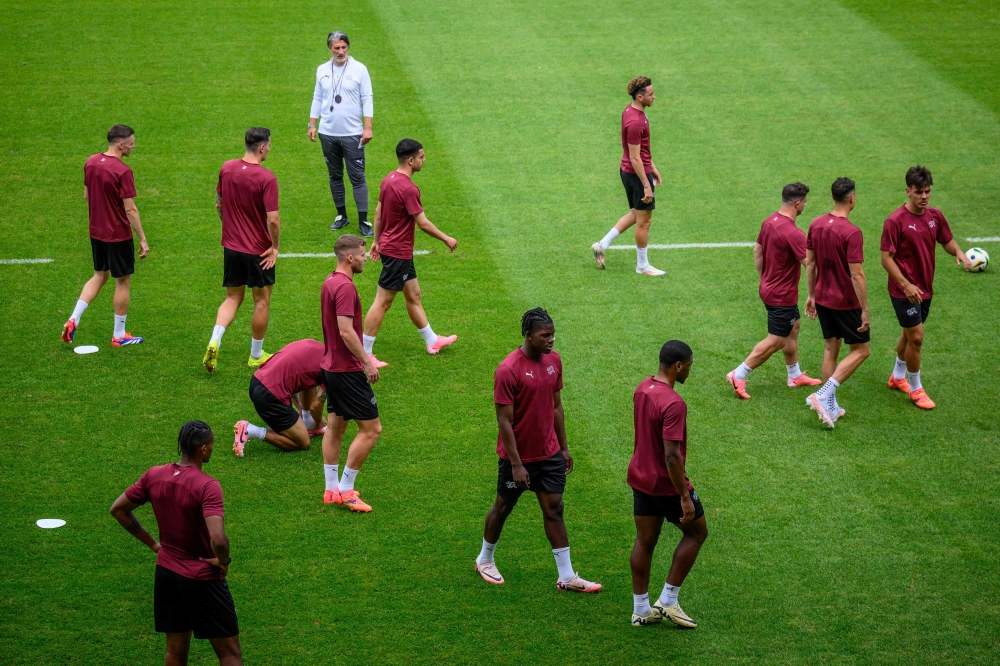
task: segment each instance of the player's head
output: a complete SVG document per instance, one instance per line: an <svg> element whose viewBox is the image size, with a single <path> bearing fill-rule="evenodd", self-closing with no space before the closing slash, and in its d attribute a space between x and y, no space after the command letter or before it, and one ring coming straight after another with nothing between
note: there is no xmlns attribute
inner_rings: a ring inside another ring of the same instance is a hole
<svg viewBox="0 0 1000 666"><path fill-rule="evenodd" d="M650 78L643 76L637 76L629 82L627 89L628 94L632 97L632 99L639 103L644 107L650 106L655 99L654 89Z"/></svg>
<svg viewBox="0 0 1000 666"><path fill-rule="evenodd" d="M526 344L537 353L546 353L551 352L554 344L554 322L544 308L535 308L525 312L522 318L522 334L525 338Z"/></svg>
<svg viewBox="0 0 1000 666"><path fill-rule="evenodd" d="M782 194L782 200L783 204L794 207L797 214L801 214L806 203L809 190L808 186L800 182L794 182L783 187Z"/></svg>
<svg viewBox="0 0 1000 666"><path fill-rule="evenodd" d="M339 237L336 242L334 247L334 251L337 258L338 266L349 266L353 273L357 274L362 272L364 268L365 256L365 241L362 237L352 234L346 234Z"/></svg>
<svg viewBox="0 0 1000 666"><path fill-rule="evenodd" d="M329 33L327 40L327 44L335 62L339 65L343 65L347 61L350 42L348 35L340 30Z"/></svg>
<svg viewBox="0 0 1000 666"><path fill-rule="evenodd" d="M245 134L245 144L247 153L256 156L261 162L265 160L269 151L271 144L269 128L257 127L250 127Z"/></svg>
<svg viewBox="0 0 1000 666"><path fill-rule="evenodd" d="M662 345L659 355L660 368L667 375L673 375L677 382L684 383L690 372L693 360L693 353L691 348L684 342L677 340L670 340Z"/></svg>
<svg viewBox="0 0 1000 666"><path fill-rule="evenodd" d="M845 205L849 207L849 209L853 209L856 201L856 185L854 181L846 177L841 177L834 181L831 187L831 196L836 204Z"/></svg>
<svg viewBox="0 0 1000 666"><path fill-rule="evenodd" d="M129 126L122 124L116 124L108 130L107 137L109 148L115 148L127 157L135 146L134 130Z"/></svg>
<svg viewBox="0 0 1000 666"><path fill-rule="evenodd" d="M421 143L413 139L405 138L398 142L395 151L400 166L407 166L415 172L421 170L425 160L425 154Z"/></svg>
<svg viewBox="0 0 1000 666"><path fill-rule="evenodd" d="M199 419L186 422L181 428L178 437L178 451L182 458L194 460L199 459L203 462L208 462L212 454L214 442L214 435L209 425Z"/></svg>
<svg viewBox="0 0 1000 666"><path fill-rule="evenodd" d="M917 165L910 168L906 173L905 179L906 185L906 192L911 204L918 209L922 209L928 205L933 181L930 170L921 165Z"/></svg>

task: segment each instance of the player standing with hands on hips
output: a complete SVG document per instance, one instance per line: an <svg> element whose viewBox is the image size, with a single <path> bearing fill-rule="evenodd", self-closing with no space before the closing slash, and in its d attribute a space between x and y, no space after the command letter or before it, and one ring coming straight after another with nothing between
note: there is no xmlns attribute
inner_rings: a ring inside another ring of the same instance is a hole
<svg viewBox="0 0 1000 666"><path fill-rule="evenodd" d="M338 230L348 226L343 170L346 165L357 209L360 234L372 237L372 228L368 222L368 189L365 177L365 145L372 139L373 103L372 83L367 68L349 55L350 40L343 31L335 31L328 35L327 44L332 56L331 60L317 67L316 79L307 135L314 143L318 133L328 170L331 194L338 214L329 229Z"/></svg>

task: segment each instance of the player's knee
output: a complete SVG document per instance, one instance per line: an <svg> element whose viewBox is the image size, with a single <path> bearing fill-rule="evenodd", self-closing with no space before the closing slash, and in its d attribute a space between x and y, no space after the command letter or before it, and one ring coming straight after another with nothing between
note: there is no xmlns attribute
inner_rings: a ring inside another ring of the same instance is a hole
<svg viewBox="0 0 1000 666"><path fill-rule="evenodd" d="M547 520L562 521L564 514L564 503L561 498L557 501L551 501L546 504L544 513Z"/></svg>
<svg viewBox="0 0 1000 666"><path fill-rule="evenodd" d="M858 354L863 358L861 359L867 359L871 355L870 346L869 342L864 344L859 345L856 350Z"/></svg>
<svg viewBox="0 0 1000 666"><path fill-rule="evenodd" d="M914 331L908 335L907 340L908 345L911 345L917 348L921 347L924 340L924 334L922 330L917 330L919 331Z"/></svg>

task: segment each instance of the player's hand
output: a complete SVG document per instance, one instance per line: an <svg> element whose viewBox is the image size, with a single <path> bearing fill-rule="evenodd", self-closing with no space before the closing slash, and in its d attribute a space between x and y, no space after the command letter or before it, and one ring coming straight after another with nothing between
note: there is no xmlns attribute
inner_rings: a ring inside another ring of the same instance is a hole
<svg viewBox="0 0 1000 666"><path fill-rule="evenodd" d="M644 190L644 195L642 199L642 203L648 204L652 202L654 197L653 191L651 187L645 185Z"/></svg>
<svg viewBox="0 0 1000 666"><path fill-rule="evenodd" d="M815 303L815 299L812 297L808 297L805 306L806 315L811 319L817 319L817 313Z"/></svg>
<svg viewBox="0 0 1000 666"><path fill-rule="evenodd" d="M573 472L574 462L573 458L567 448L561 451L566 467L566 474Z"/></svg>
<svg viewBox="0 0 1000 666"><path fill-rule="evenodd" d="M226 578L228 571L229 564L231 563L231 560L225 564L221 564L218 557L211 558L207 558L199 557L199 560L221 569L222 578Z"/></svg>
<svg viewBox="0 0 1000 666"><path fill-rule="evenodd" d="M372 362L369 356L363 367L369 384L373 384L379 381L379 372Z"/></svg>
<svg viewBox="0 0 1000 666"><path fill-rule="evenodd" d="M655 167L651 172L656 185L660 185L664 182L660 174Z"/></svg>
<svg viewBox="0 0 1000 666"><path fill-rule="evenodd" d="M274 267L278 254L278 249L273 246L259 256L263 258L260 264L264 270L268 270Z"/></svg>
<svg viewBox="0 0 1000 666"><path fill-rule="evenodd" d="M904 293L904 295L911 304L920 304L922 300L921 296L922 292L920 288L908 282L902 289Z"/></svg>
<svg viewBox="0 0 1000 666"><path fill-rule="evenodd" d="M861 315L862 321L862 325L856 330L859 332L864 332L868 330L870 325L870 317L868 309L863 309Z"/></svg>
<svg viewBox="0 0 1000 666"><path fill-rule="evenodd" d="M956 262L959 267L964 267L965 272L971 271L972 266L971 262L960 249L956 255Z"/></svg>
<svg viewBox="0 0 1000 666"><path fill-rule="evenodd" d="M443 241L452 253L456 249L458 244L457 240L452 237L445 237L447 238Z"/></svg>
<svg viewBox="0 0 1000 666"><path fill-rule="evenodd" d="M695 508L692 500L689 494L685 494L680 498L681 507L683 514L679 521L682 525L692 521L695 515Z"/></svg>
<svg viewBox="0 0 1000 666"><path fill-rule="evenodd" d="M369 251L369 259L374 262L380 261L380 256L377 243L373 243Z"/></svg>
<svg viewBox="0 0 1000 666"><path fill-rule="evenodd" d="M517 488L522 489L528 489L530 486L530 479L526 470L522 464L512 464L512 478Z"/></svg>
<svg viewBox="0 0 1000 666"><path fill-rule="evenodd" d="M364 129L361 136L361 146L365 145L373 139L373 131L370 129Z"/></svg>
<svg viewBox="0 0 1000 666"><path fill-rule="evenodd" d="M138 255L140 259L144 259L148 254L150 249L148 244L145 239L140 239L140 246L139 255Z"/></svg>
<svg viewBox="0 0 1000 666"><path fill-rule="evenodd" d="M316 142L317 131L316 127L309 127L307 130L307 136L312 142Z"/></svg>
<svg viewBox="0 0 1000 666"><path fill-rule="evenodd" d="M162 547L160 543L161 542L155 541L153 545L150 547L151 549L154 553L158 553Z"/></svg>

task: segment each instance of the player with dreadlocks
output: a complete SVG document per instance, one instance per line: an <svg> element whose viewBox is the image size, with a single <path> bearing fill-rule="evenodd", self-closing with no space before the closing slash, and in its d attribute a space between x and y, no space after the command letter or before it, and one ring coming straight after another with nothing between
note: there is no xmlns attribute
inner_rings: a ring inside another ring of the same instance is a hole
<svg viewBox="0 0 1000 666"><path fill-rule="evenodd" d="M508 355L495 371L494 400L499 432L496 451L499 457L496 499L486 518L482 549L474 568L488 583L501 584L505 581L494 563L494 552L505 522L523 492L529 490L535 492L543 515L545 531L552 547L558 570L557 589L587 593L598 592L602 585L582 579L572 568L568 537L563 517L564 507L562 498L568 473L573 470L573 459L568 450L560 392L563 386L561 358L553 349L555 333L553 320L544 309L537 308L527 311L522 318L523 344Z"/></svg>
<svg viewBox="0 0 1000 666"><path fill-rule="evenodd" d="M204 421L189 421L182 426L178 438L179 462L153 467L115 500L110 511L123 528L157 554L153 603L155 630L166 634L167 649L166 664L187 664L192 631L195 638L209 640L222 666L238 666L243 664L235 606L226 579L231 560L229 542L223 523L224 512L222 491L219 482L200 469L211 459L215 435ZM132 512L146 502L151 502L158 527L160 542L153 538L140 524Z"/></svg>

